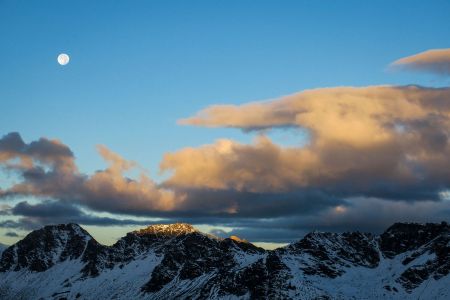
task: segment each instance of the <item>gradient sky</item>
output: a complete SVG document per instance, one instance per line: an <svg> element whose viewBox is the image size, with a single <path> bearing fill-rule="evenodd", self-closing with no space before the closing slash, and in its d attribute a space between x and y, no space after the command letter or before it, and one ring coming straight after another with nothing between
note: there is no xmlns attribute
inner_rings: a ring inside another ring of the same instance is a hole
<svg viewBox="0 0 450 300"><path fill-rule="evenodd" d="M27 144L42 137L59 140L71 149L80 172L90 174L106 167L95 146L100 144L128 159L138 162L156 183L162 183L170 174L159 174L159 166L165 153L173 153L185 147L197 147L224 138L247 144L262 132L247 132L234 128L214 128L179 125L177 121L191 116L213 104L241 104L260 100L275 99L309 89L345 86L403 85L414 84L430 87L446 87L450 81L447 76L390 70L387 66L396 60L430 49L450 48L450 1L300 1L26 1L0 0L0 112L0 136L17 131ZM266 132L275 144L288 147L300 147L308 143L308 134L299 129L288 128ZM138 224L112 227L86 226L100 241L110 242ZM241 223L243 238L256 241L278 242L273 238L254 233L257 229ZM10 244L19 238L4 235L13 232L21 236L28 231L23 228L0 228L0 242ZM37 203L52 197L39 198L34 195L26 195L18 198L5 198L0 202L11 207L22 201ZM0 176L0 189L6 189L19 179L4 172ZM62 52L69 53L71 60L67 66L57 65L56 56ZM231 230L235 227L198 222L204 229ZM291 226L299 237L311 228ZM4 213L0 220L17 220L18 216ZM148 215L138 217L134 214L126 217L135 219L161 217ZM98 210L93 215L115 217ZM358 223L352 224L343 228L358 229ZM185 220L176 215L172 220Z"/></svg>

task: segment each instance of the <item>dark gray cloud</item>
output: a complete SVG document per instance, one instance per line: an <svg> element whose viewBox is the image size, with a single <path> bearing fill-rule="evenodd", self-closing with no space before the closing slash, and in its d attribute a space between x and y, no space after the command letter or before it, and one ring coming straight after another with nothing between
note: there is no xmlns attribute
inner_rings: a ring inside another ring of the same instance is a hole
<svg viewBox="0 0 450 300"><path fill-rule="evenodd" d="M4 204L0 204L0 216L5 216L10 214L10 211L12 207L10 205Z"/></svg>
<svg viewBox="0 0 450 300"><path fill-rule="evenodd" d="M150 220L139 220L127 218L123 219L96 216L96 215L83 212L77 205L53 200L45 200L36 204L30 204L26 201L20 202L11 209L11 216L18 217L20 218L17 220L6 220L0 223L0 227L7 228L13 228L25 230L31 230L50 224L73 223L84 225L109 226L118 225L148 225L155 222Z"/></svg>
<svg viewBox="0 0 450 300"><path fill-rule="evenodd" d="M184 187L201 189L234 190L241 192L277 193L284 196L295 190L317 190L333 198L370 197L401 201L441 201L440 192L450 187L450 146L448 142L450 134L450 88L432 88L411 85L407 86L393 86L343 87L308 90L274 100L254 102L240 105L211 105L192 117L182 120L182 124L211 127L231 127L247 130L258 128L275 128L288 125L308 130L312 139L305 147L281 147L266 137L259 137L253 144L243 144L228 140L220 140L212 144L194 148L186 148L165 155L161 165L162 169L173 173L164 185L177 189Z"/></svg>
<svg viewBox="0 0 450 300"><path fill-rule="evenodd" d="M41 138L28 144L23 141L19 133L13 132L4 136L0 141L0 163L4 163L11 159L19 158L19 164L14 165L14 167L19 168L30 169L38 163L49 165L57 170L66 171L76 171L74 160L74 156L72 152L68 147L57 140L50 140L46 138Z"/></svg>
<svg viewBox="0 0 450 300"><path fill-rule="evenodd" d="M348 200L346 204L325 210L302 216L290 216L266 219L250 218L223 219L219 218L214 219L210 218L196 221L219 226L235 228L228 232L221 229L211 231L211 233L221 237L228 237L232 235L254 242L288 243L299 240L307 233L313 231L340 232L357 230L376 234L380 234L395 222L435 222L450 221L450 201L422 201L418 202L396 201L391 201L379 199L362 198Z"/></svg>
<svg viewBox="0 0 450 300"><path fill-rule="evenodd" d="M202 217L207 216L229 218L265 218L295 215L305 215L341 204L345 201L319 190L309 189L302 189L280 193L247 192L247 191L207 189L181 189L176 192L185 195L185 199L179 206L177 210L163 214L161 216Z"/></svg>
<svg viewBox="0 0 450 300"><path fill-rule="evenodd" d="M10 237L19 237L20 235L15 232L11 231L9 231L5 233L5 236Z"/></svg>
<svg viewBox="0 0 450 300"><path fill-rule="evenodd" d="M47 200L35 205L30 204L26 201L20 202L11 209L11 214L18 216L34 217L45 218L58 218L75 217L79 217L83 215L82 211L74 205L56 201Z"/></svg>

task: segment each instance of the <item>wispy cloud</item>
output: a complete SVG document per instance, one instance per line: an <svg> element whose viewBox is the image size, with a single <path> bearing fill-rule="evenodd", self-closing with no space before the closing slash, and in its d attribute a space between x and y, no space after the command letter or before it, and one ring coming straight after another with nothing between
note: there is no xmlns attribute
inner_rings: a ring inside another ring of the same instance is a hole
<svg viewBox="0 0 450 300"><path fill-rule="evenodd" d="M415 71L424 72L434 73L447 76L450 75L450 49L435 49L431 50L428 50L417 54L402 58L392 63L391 66L394 68L398 68Z"/></svg>

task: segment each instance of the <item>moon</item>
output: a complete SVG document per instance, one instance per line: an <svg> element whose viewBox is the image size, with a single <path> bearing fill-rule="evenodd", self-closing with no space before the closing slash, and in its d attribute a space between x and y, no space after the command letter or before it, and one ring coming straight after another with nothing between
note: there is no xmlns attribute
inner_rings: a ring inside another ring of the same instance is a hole
<svg viewBox="0 0 450 300"><path fill-rule="evenodd" d="M68 64L70 59L69 55L65 54L66 53L62 53L58 55L57 60L59 64L63 66Z"/></svg>

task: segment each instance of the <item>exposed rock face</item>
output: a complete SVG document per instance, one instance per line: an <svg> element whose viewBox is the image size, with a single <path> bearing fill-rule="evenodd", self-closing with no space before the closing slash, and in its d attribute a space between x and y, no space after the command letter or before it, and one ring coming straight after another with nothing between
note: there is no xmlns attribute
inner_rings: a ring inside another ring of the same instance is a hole
<svg viewBox="0 0 450 300"><path fill-rule="evenodd" d="M192 233L198 232L192 225L184 223L177 223L173 224L163 224L153 225L141 230L133 232L138 235L145 235L166 236L175 236L186 235Z"/></svg>
<svg viewBox="0 0 450 300"><path fill-rule="evenodd" d="M356 232L339 234L312 232L299 241L285 247L270 251L264 250L236 237L222 239L199 232L191 224L154 225L138 231L131 232L111 246L101 245L77 224L47 226L31 233L22 240L6 249L0 258L0 299L7 299L193 299L227 299L231 298L254 299L377 299L381 298L400 299L437 299L450 297L450 228L448 224L395 224L379 236Z"/></svg>
<svg viewBox="0 0 450 300"><path fill-rule="evenodd" d="M440 224L408 224L396 223L380 236L380 248L387 257L392 258L404 252L408 252L401 264L408 266L397 280L407 291L411 291L426 281L430 279L438 280L446 276L450 273L450 226L444 222Z"/></svg>
<svg viewBox="0 0 450 300"><path fill-rule="evenodd" d="M55 226L48 226L30 233L25 238L14 245L6 249L2 254L2 258L0 261L0 272L3 272L12 270L17 271L23 268L27 268L31 271L41 272L47 270L55 264L67 260L71 260L79 258L83 253L89 240L93 238L77 224L64 224Z"/></svg>
<svg viewBox="0 0 450 300"><path fill-rule="evenodd" d="M445 221L440 224L428 224L406 223L397 223L388 228L380 237L380 248L385 256L391 258L403 252L416 249L428 243L437 237L449 232L450 227Z"/></svg>
<svg viewBox="0 0 450 300"><path fill-rule="evenodd" d="M356 232L338 234L336 233L325 233L315 232L306 235L303 239L296 243L290 245L285 248L286 253L304 259L301 268L305 274L334 278L343 274L347 268L354 266L361 266L371 268L378 266L380 260L380 256L377 250L377 243L374 235Z"/></svg>

